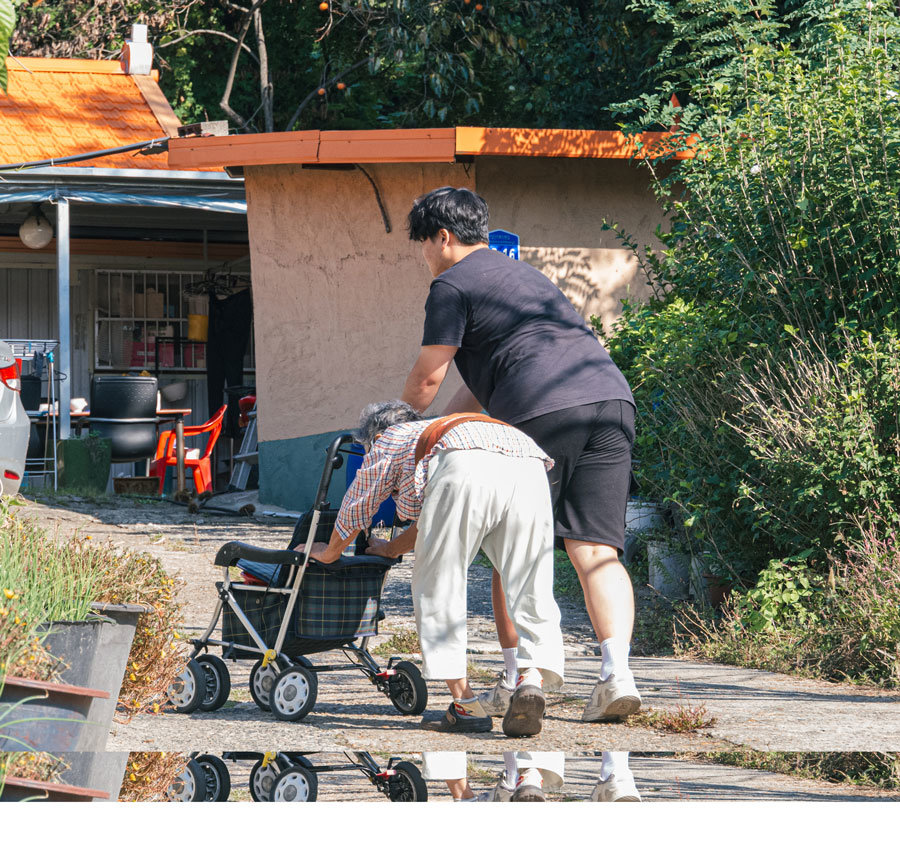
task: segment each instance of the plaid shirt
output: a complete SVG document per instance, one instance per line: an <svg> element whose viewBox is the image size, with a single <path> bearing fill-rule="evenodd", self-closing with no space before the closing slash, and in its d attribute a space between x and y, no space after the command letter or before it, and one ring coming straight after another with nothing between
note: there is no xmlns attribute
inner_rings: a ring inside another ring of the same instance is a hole
<svg viewBox="0 0 900 850"><path fill-rule="evenodd" d="M428 462L435 452L442 449L480 449L521 458L538 458L550 469L554 462L526 435L513 427L475 421L465 422L451 429L438 441L433 450L418 463L414 464L417 441L431 420L398 424L386 429L367 453L355 478L343 499L334 527L344 540L368 526L383 501L393 494L399 515L413 521L418 519L427 482Z"/></svg>

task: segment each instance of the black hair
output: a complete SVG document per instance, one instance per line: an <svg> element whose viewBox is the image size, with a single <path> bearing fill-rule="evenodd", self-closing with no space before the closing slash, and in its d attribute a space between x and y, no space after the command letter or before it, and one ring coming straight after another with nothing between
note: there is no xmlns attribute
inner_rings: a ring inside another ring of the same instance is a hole
<svg viewBox="0 0 900 850"><path fill-rule="evenodd" d="M472 245L489 241L488 228L488 205L482 197L468 189L446 186L434 190L416 199L408 216L408 228L410 239L421 242L431 238L442 229L448 230L464 245Z"/></svg>

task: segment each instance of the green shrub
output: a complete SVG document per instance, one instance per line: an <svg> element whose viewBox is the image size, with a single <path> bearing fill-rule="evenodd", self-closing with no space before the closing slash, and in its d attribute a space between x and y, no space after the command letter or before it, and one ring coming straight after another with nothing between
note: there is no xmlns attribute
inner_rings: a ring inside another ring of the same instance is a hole
<svg viewBox="0 0 900 850"><path fill-rule="evenodd" d="M900 688L900 549L895 535L882 536L879 523L869 523L860 533L860 539L838 558L832 558L826 581L820 583L808 573L800 557L790 563L774 562L761 573L756 587L749 592L734 592L722 616L718 619L692 609L682 611L679 624L679 651L714 661L767 668L790 673L801 672L838 681L847 680L889 688Z"/></svg>
<svg viewBox="0 0 900 850"><path fill-rule="evenodd" d="M847 541L858 540L855 517L877 515L885 532L900 520L900 430L896 414L900 285L900 93L895 13L883 3L842 5L831 11L818 3L806 4L794 14L794 42L779 44L772 27L749 25L746 5L649 0L642 4L674 28L684 52L667 54L673 83L687 106L679 110L667 103L671 88L639 101L645 111L632 129L679 123L669 144L675 149L692 148L695 157L675 162L661 150L647 162L669 224L659 251L636 251L656 294L648 304L630 304L606 343L634 389L639 415L635 454L643 497L672 507L677 532L692 551L709 551L726 571L750 588L770 561L790 558L812 546L811 570L822 572L829 552L841 553ZM769 4L757 5L762 20L773 13ZM732 38L747 23L747 38Z"/></svg>

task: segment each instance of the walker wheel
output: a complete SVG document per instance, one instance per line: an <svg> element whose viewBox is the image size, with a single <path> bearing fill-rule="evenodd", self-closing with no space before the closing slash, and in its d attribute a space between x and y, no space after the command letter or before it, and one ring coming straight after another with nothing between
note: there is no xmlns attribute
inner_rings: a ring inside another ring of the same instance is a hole
<svg viewBox="0 0 900 850"><path fill-rule="evenodd" d="M427 801L427 786L418 768L410 762L402 761L393 766L397 774L390 778L388 795L391 802L420 802Z"/></svg>
<svg viewBox="0 0 900 850"><path fill-rule="evenodd" d="M211 802L226 802L231 792L231 781L228 769L224 761L220 758L211 754L205 754L199 756L194 760L201 768L205 776L205 796L204 801Z"/></svg>
<svg viewBox="0 0 900 850"><path fill-rule="evenodd" d="M261 802L271 802L271 793L277 778L289 764L285 759L278 757L263 767L263 759L258 760L251 769L249 781L250 794L254 801Z"/></svg>
<svg viewBox="0 0 900 850"><path fill-rule="evenodd" d="M203 670L206 682L206 695L199 708L203 711L213 711L219 708L227 701L231 688L230 675L226 664L220 657L209 654L199 655L195 660Z"/></svg>
<svg viewBox="0 0 900 850"><path fill-rule="evenodd" d="M425 710L427 703L427 685L421 673L416 665L409 661L401 661L395 665L395 674L389 681L389 697L393 705L404 715L419 715Z"/></svg>
<svg viewBox="0 0 900 850"><path fill-rule="evenodd" d="M206 791L206 778L204 770L194 759L190 759L182 772L172 780L165 793L166 800L170 802L204 802Z"/></svg>
<svg viewBox="0 0 900 850"><path fill-rule="evenodd" d="M190 659L181 673L168 688L166 694L177 713L191 713L200 707L206 696L206 675L200 664L196 660Z"/></svg>
<svg viewBox="0 0 900 850"><path fill-rule="evenodd" d="M305 717L314 706L317 696L317 677L314 671L301 666L292 666L287 668L277 676L271 689L270 704L273 715L279 720L297 721Z"/></svg>
<svg viewBox="0 0 900 850"><path fill-rule="evenodd" d="M259 708L264 711L270 711L270 696L278 671L271 664L263 669L262 664L262 658L254 664L251 671L249 685L252 698Z"/></svg>
<svg viewBox="0 0 900 850"><path fill-rule="evenodd" d="M317 775L302 765L294 764L279 774L273 786L271 797L272 802L314 802L317 797Z"/></svg>

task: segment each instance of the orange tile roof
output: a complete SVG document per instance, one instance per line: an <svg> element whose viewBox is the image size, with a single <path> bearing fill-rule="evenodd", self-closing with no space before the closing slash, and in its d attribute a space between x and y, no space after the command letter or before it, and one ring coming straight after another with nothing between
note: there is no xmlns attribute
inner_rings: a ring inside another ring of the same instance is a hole
<svg viewBox="0 0 900 850"><path fill-rule="evenodd" d="M157 75L139 77L125 74L117 61L54 59L30 57L9 57L7 63L9 81L7 94L0 93L0 164L49 159L115 147L174 134L180 123L156 83ZM70 164L74 167L170 169L165 152L144 157L131 152Z"/></svg>

